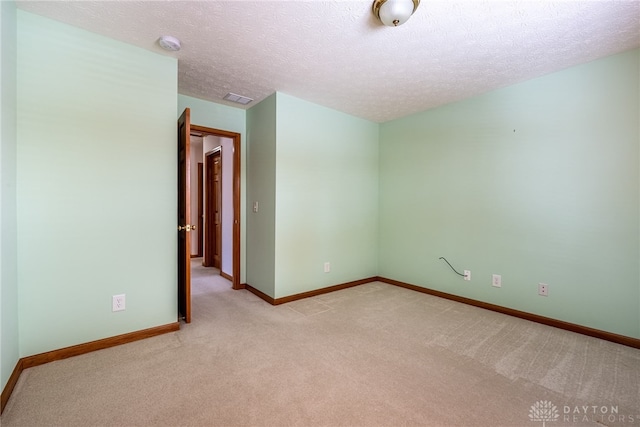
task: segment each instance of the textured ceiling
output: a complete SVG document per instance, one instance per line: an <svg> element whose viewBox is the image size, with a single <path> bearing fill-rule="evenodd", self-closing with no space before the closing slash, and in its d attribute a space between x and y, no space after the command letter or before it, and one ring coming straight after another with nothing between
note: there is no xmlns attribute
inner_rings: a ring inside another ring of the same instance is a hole
<svg viewBox="0 0 640 427"><path fill-rule="evenodd" d="M640 46L640 1L587 0L487 1L423 0L413 17L405 24L396 28L381 26L371 13L371 1L235 1L49 1L43 2L17 1L19 8L179 59L179 93L241 108L221 99L226 93L233 92L256 99L247 108L278 91L377 122L383 122ZM182 51L168 54L157 45L160 35L172 35L182 40Z"/></svg>

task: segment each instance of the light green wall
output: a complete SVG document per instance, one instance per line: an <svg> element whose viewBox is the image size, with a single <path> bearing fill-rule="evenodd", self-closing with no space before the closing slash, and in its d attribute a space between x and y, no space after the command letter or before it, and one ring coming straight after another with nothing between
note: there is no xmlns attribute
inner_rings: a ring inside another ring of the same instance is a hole
<svg viewBox="0 0 640 427"><path fill-rule="evenodd" d="M244 283L246 279L246 268L247 262L246 239L247 219L245 213L247 211L246 200L247 190L246 186L247 178L247 158L246 153L247 149L246 134L246 111L242 109L215 103L184 95L178 95L178 115L182 114L185 108L190 108L191 123L197 125L203 126L215 129L241 133L241 189L240 200L241 204L240 215L241 238L240 253L240 282Z"/></svg>
<svg viewBox="0 0 640 427"><path fill-rule="evenodd" d="M638 49L381 125L380 144L380 276L637 338L640 338L639 123L639 53ZM445 256L460 270L472 270L472 281L466 282L453 273L439 257ZM538 282L549 284L549 297L537 296ZM502 274L503 288L491 287L491 274Z"/></svg>
<svg viewBox="0 0 640 427"><path fill-rule="evenodd" d="M16 12L15 3L11 1L1 1L0 6L0 135L1 141L0 156L0 290L0 390L3 390L19 358L18 308L17 257L16 176L16 140L17 136L16 119L16 74L17 70L16 57L17 34L16 29Z"/></svg>
<svg viewBox="0 0 640 427"><path fill-rule="evenodd" d="M18 191L18 258L20 354L25 356L177 321L176 264L176 175L175 146L177 107L177 61L160 55L18 10ZM126 293L126 311L111 312L111 295Z"/></svg>
<svg viewBox="0 0 640 427"><path fill-rule="evenodd" d="M248 142L247 159L248 167L247 186L248 190L247 197L247 283L253 287L270 296L275 297L275 246L276 160L276 94L274 94L247 110L247 130ZM253 212L253 203L258 201L258 212Z"/></svg>
<svg viewBox="0 0 640 427"><path fill-rule="evenodd" d="M192 124L223 130L240 133L244 136L246 128L246 112L245 110L211 102L189 96L178 94L178 110L180 115L186 108L190 108L191 120Z"/></svg>
<svg viewBox="0 0 640 427"><path fill-rule="evenodd" d="M275 297L277 298L377 275L378 235L378 124L310 103L282 93L277 93L276 107L277 111L276 178ZM323 273L323 262L331 262L331 273Z"/></svg>

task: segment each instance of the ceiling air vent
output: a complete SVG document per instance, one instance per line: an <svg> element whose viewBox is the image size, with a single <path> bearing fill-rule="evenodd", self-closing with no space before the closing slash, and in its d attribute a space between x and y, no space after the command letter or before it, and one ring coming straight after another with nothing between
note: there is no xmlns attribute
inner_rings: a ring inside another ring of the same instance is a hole
<svg viewBox="0 0 640 427"><path fill-rule="evenodd" d="M239 95L233 93L229 93L222 98L224 99L233 102L235 102L243 105L247 105L249 103L253 101L253 99Z"/></svg>

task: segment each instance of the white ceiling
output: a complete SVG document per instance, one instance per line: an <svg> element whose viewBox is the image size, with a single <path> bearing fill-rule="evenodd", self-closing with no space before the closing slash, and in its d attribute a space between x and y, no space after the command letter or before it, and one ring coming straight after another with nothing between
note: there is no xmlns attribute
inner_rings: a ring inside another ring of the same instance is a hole
<svg viewBox="0 0 640 427"><path fill-rule="evenodd" d="M224 1L17 1L19 8L179 59L179 93L246 109L278 90L282 92L376 122L383 122L640 46L640 0L537 0L533 1L481 0L423 0L412 18L405 24L396 28L382 26L371 14L372 1L334 1L322 0L300 1L261 1L230 0ZM168 54L157 45L160 35L172 35L182 40L182 51ZM245 107L221 99L229 91L256 99Z"/></svg>

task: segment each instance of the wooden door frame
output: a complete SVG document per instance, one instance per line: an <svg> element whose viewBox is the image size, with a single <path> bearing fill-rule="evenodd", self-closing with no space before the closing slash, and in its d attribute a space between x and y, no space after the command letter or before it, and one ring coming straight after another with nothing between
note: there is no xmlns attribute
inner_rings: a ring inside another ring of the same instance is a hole
<svg viewBox="0 0 640 427"><path fill-rule="evenodd" d="M241 284L240 275L240 255L241 251L240 226L240 212L241 208L240 203L241 181L241 134L239 133L222 130L191 124L191 130L200 133L204 136L217 136L232 139L233 143L233 239L232 262L232 289L242 289L245 287Z"/></svg>

